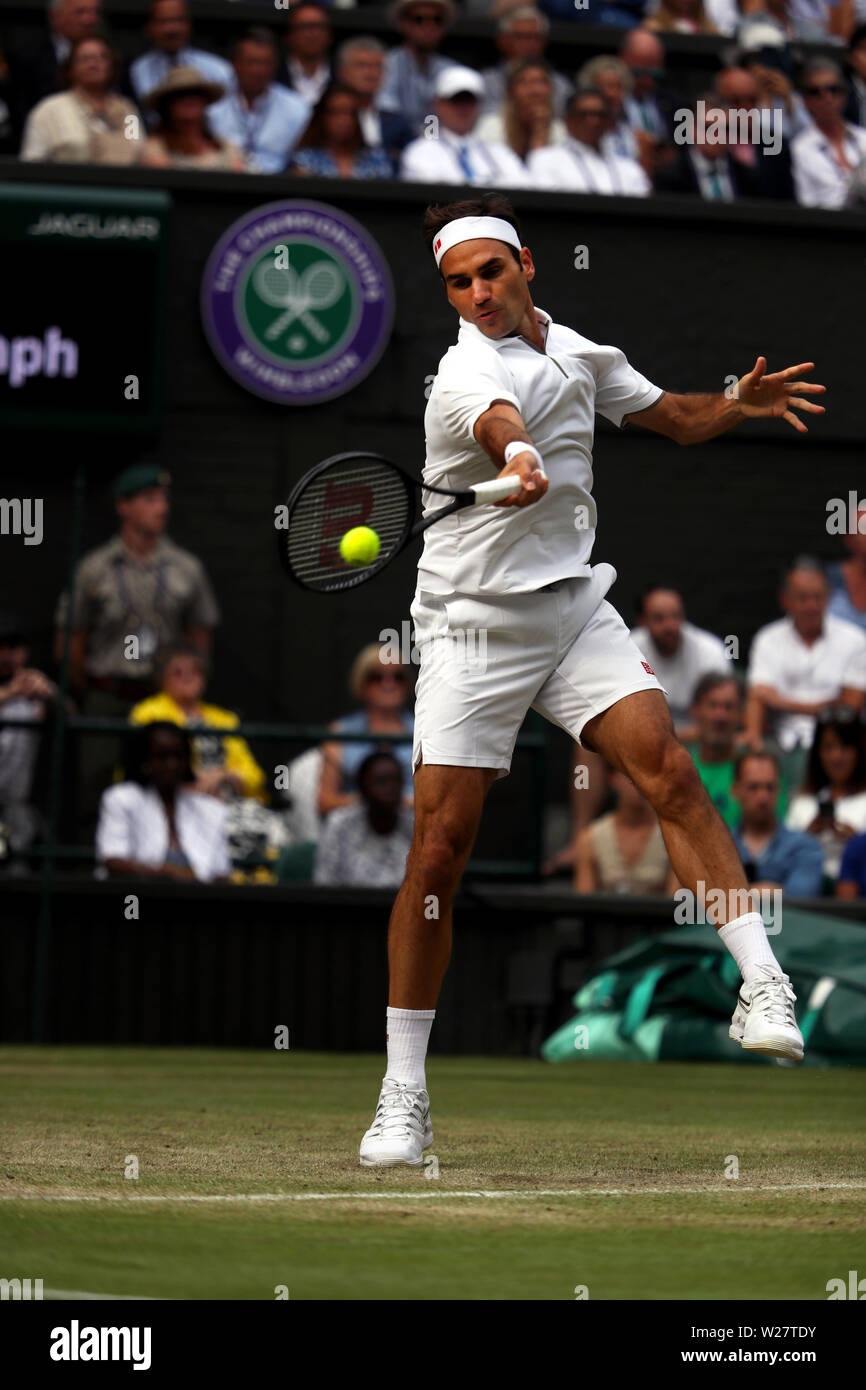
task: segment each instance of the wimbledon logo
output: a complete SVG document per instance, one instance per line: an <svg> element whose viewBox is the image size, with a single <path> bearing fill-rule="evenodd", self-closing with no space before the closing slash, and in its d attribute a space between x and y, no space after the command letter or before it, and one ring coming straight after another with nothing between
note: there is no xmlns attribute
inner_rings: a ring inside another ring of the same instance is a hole
<svg viewBox="0 0 866 1390"><path fill-rule="evenodd" d="M245 389L280 404L314 404L347 393L371 371L384 351L393 321L393 289L389 271L379 246L353 218L330 206L308 201L289 201L262 206L231 225L210 256L202 281L201 304L206 337L222 366Z"/></svg>

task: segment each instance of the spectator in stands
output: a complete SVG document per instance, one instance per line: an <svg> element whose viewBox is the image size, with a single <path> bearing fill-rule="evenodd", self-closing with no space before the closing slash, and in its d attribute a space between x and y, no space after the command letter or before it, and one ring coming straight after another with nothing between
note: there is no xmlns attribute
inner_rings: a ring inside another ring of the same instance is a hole
<svg viewBox="0 0 866 1390"><path fill-rule="evenodd" d="M66 65L68 90L44 98L32 109L26 121L20 154L21 160L116 165L129 165L139 162L143 146L142 120L132 103L115 91L116 56L105 38L96 35L72 41Z"/></svg>
<svg viewBox="0 0 866 1390"><path fill-rule="evenodd" d="M784 30L788 38L813 43L840 42L847 39L856 22L854 0L741 0L744 15L760 20L770 17Z"/></svg>
<svg viewBox="0 0 866 1390"><path fill-rule="evenodd" d="M682 96L665 85L665 52L662 40L643 29L634 29L624 37L618 55L629 72L631 85L625 88L623 107L626 119L637 136L642 132L661 144L669 144L673 141L674 112L684 104Z"/></svg>
<svg viewBox="0 0 866 1390"><path fill-rule="evenodd" d="M692 107L694 118L694 137L691 143L680 143L675 161L670 166L659 170L655 182L656 191L660 191L698 195L706 200L732 202L742 197L760 197L760 173L733 156L727 143L728 119L727 104L714 92L702 92ZM715 140L715 126L719 121L726 138L722 141ZM712 132L714 139L706 138Z"/></svg>
<svg viewBox="0 0 866 1390"><path fill-rule="evenodd" d="M826 570L829 589L828 613L838 618L854 624L866 634L866 504L858 507L856 518L857 530L844 533L843 543L849 552L849 559L830 563Z"/></svg>
<svg viewBox="0 0 866 1390"><path fill-rule="evenodd" d="M400 177L408 181L478 185L484 187L522 187L528 183L527 172L517 155L504 144L482 138L475 134L484 87L481 75L472 69L454 66L441 73L436 80L433 109L438 125L436 138L418 137L403 150L400 167Z"/></svg>
<svg viewBox="0 0 866 1390"><path fill-rule="evenodd" d="M563 144L535 150L529 155L528 166L531 177L536 188L572 192L645 196L651 192L651 185L641 166L634 160L615 155L605 148L602 134L606 120L606 108L602 93L594 88L576 92L570 99L566 113L567 139Z"/></svg>
<svg viewBox="0 0 866 1390"><path fill-rule="evenodd" d="M850 37L846 58L849 74L848 96L844 113L846 120L855 125L866 127L866 23L861 23L855 28Z"/></svg>
<svg viewBox="0 0 866 1390"><path fill-rule="evenodd" d="M317 884L363 887L398 887L403 880L413 829L413 813L401 804L405 771L400 761L390 752L373 752L364 758L358 769L359 803L335 810L327 819L316 849L314 880Z"/></svg>
<svg viewBox="0 0 866 1390"><path fill-rule="evenodd" d="M705 11L703 0L659 0L658 4L653 6L652 12L644 21L644 27L651 32L671 32L693 34L715 34L716 32Z"/></svg>
<svg viewBox="0 0 866 1390"><path fill-rule="evenodd" d="M311 109L307 101L275 80L277 65L277 46L268 29L254 27L235 43L232 54L237 90L229 92L207 111L213 134L243 150L248 170L261 173L279 173L285 168L290 154L308 125Z"/></svg>
<svg viewBox="0 0 866 1390"><path fill-rule="evenodd" d="M685 741L696 736L689 713L700 678L710 672L731 673L731 665L723 642L713 634L686 621L683 598L677 590L650 583L636 598L637 624L630 635L645 656L665 691L678 736Z"/></svg>
<svg viewBox="0 0 866 1390"><path fill-rule="evenodd" d="M389 50L386 59L385 78L379 102L381 109L402 114L409 122L415 136L423 133L424 120L433 112L434 86L437 78L448 67L453 66L453 61L437 52L455 12L452 0L395 0L388 13L403 38L402 44Z"/></svg>
<svg viewBox="0 0 866 1390"><path fill-rule="evenodd" d="M152 47L130 63L128 81L130 91L142 110L153 92L162 87L174 68L193 69L204 82L225 92L234 88L235 76L232 66L224 59L190 44L192 27L187 0L151 0L144 32Z"/></svg>
<svg viewBox="0 0 866 1390"><path fill-rule="evenodd" d="M188 731L167 722L145 724L131 736L125 781L109 787L102 795L96 838L96 859L112 875L214 881L227 880L230 870L225 834L226 804L217 798L192 790L193 776Z"/></svg>
<svg viewBox="0 0 866 1390"><path fill-rule="evenodd" d="M308 126L291 157L289 169L294 174L367 179L387 179L392 177L392 163L383 147L370 148L366 145L359 118L359 101L352 89L335 81L325 91L316 106Z"/></svg>
<svg viewBox="0 0 866 1390"><path fill-rule="evenodd" d="M866 689L866 636L852 624L827 613L828 584L820 564L809 557L799 557L788 570L779 599L786 616L761 628L754 637L749 659L746 731L749 741L759 742L768 723L785 754L793 754L789 775L792 786L800 783L806 752L814 739L816 714L829 704L844 704L860 714Z"/></svg>
<svg viewBox="0 0 866 1390"><path fill-rule="evenodd" d="M158 647L186 641L206 654L210 651L212 630L219 621L219 610L207 575L199 559L167 538L165 532L169 514L168 474L154 465L135 465L124 470L114 481L113 493L121 528L110 541L85 555L75 569L71 606L63 595L58 606L55 654L61 653L67 614L70 627L69 670L70 686L86 716L127 718L132 707L152 692L153 660ZM110 781L116 760L116 739L110 735L81 738L81 770L78 779L83 819L95 811L98 792Z"/></svg>
<svg viewBox="0 0 866 1390"><path fill-rule="evenodd" d="M212 135L205 108L223 95L223 87L205 81L193 67L175 67L170 70L165 80L147 97L148 104L158 115L158 124L145 143L141 162L149 167L170 168L214 169L241 172L245 169L243 153L235 146Z"/></svg>
<svg viewBox="0 0 866 1390"><path fill-rule="evenodd" d="M100 30L102 19L101 0L49 0L47 7L48 31L42 33L35 42L10 49L8 55L10 71L10 102L15 133L20 137L27 116L37 103L47 96L59 92L66 84L66 68L73 42L96 35Z"/></svg>
<svg viewBox="0 0 866 1390"><path fill-rule="evenodd" d="M825 877L834 883L838 877L844 848L854 835L866 833L866 735L860 719L852 709L831 707L819 713L802 789L792 800L785 822L789 828L807 833L817 838L822 848Z"/></svg>
<svg viewBox="0 0 866 1390"><path fill-rule="evenodd" d="M575 893L582 894L599 892L616 893L673 893L679 885L670 865L658 819L652 807L624 773L610 769L610 784L616 796L615 809L592 823L577 836L575 860Z"/></svg>
<svg viewBox="0 0 866 1390"><path fill-rule="evenodd" d="M820 896L823 886L823 858L820 845L809 836L786 827L779 821L775 811L780 785L780 770L777 755L766 749L746 749L737 756L733 794L740 807L739 823L732 833L750 886L758 891L780 889L792 897Z"/></svg>
<svg viewBox="0 0 866 1390"><path fill-rule="evenodd" d="M741 29L737 48L731 56L733 63L746 69L757 83L760 107L773 107L781 113L783 139L788 143L802 130L812 128L812 122L802 97L794 87L794 66L783 31L777 26L764 22Z"/></svg>
<svg viewBox="0 0 866 1390"><path fill-rule="evenodd" d="M739 822L740 806L732 795L737 751L743 744L743 737L740 733L743 708L743 693L739 680L732 674L708 672L699 681L695 689L691 711L695 739L688 743L688 748L705 789L730 830ZM787 807L787 792L784 777L781 777L776 812L780 819L784 817Z"/></svg>
<svg viewBox="0 0 866 1390"><path fill-rule="evenodd" d="M734 165L739 163L755 178L757 196L794 201L794 192L791 168L790 146L783 136L782 112L763 103L754 74L747 69L732 66L724 69L716 78L716 92L736 126L737 133L750 136L743 140L728 139L727 147Z"/></svg>
<svg viewBox="0 0 866 1390"><path fill-rule="evenodd" d="M606 109L606 119L602 140L604 151L634 161L639 161L641 149L638 139L627 118L624 106L625 96L631 93L633 81L630 71L621 59L612 55L601 55L583 64L576 76L576 88L577 92L593 90L601 92Z"/></svg>
<svg viewBox="0 0 866 1390"><path fill-rule="evenodd" d="M792 142L793 174L797 200L801 205L834 208L844 206L853 172L866 155L866 129L843 120L846 92L841 69L830 59L814 59L805 65L802 80L802 93L814 125L814 129L801 131Z"/></svg>
<svg viewBox="0 0 866 1390"><path fill-rule="evenodd" d="M377 745L375 735L383 733L412 735L415 720L406 707L409 691L409 668L387 659L388 652L377 644L371 644L363 649L354 662L349 679L350 693L364 708L352 715L338 719L331 726L334 732L368 734L369 739L324 743L322 750L323 758L319 794L319 811L323 816L338 808L355 804L358 799L357 774L363 759L372 751L392 751L403 768L405 785L411 790L413 772L411 743Z"/></svg>
<svg viewBox="0 0 866 1390"><path fill-rule="evenodd" d="M553 70L542 60L515 60L508 68L506 75L506 94L501 110L489 113L481 118L477 131L479 138L509 147L521 161L526 161L533 151L563 142L567 135L565 124L554 112Z"/></svg>
<svg viewBox="0 0 866 1390"><path fill-rule="evenodd" d="M185 727L191 732L191 754L197 792L220 795L228 792L264 801L265 774L254 758L245 740L236 736L222 736L196 731L203 730L233 730L241 723L236 713L203 701L207 679L207 659L199 648L186 644L177 644L167 648L159 654L155 663L155 674L159 692L134 706L129 715L130 723L138 725L156 722L168 722Z"/></svg>
<svg viewBox="0 0 866 1390"><path fill-rule="evenodd" d="M548 42L549 22L546 16L533 6L522 3L498 20L495 44L503 59L496 65L482 71L485 87L483 114L499 111L505 101L508 69L511 64L523 61L544 59ZM572 86L564 75L551 69L552 105L554 114L561 117Z"/></svg>
<svg viewBox="0 0 866 1390"><path fill-rule="evenodd" d="M332 40L331 25L327 9L313 0L302 0L289 10L284 41L285 50L277 70L277 81L294 91L306 101L311 108L317 104L333 78L329 56Z"/></svg>
<svg viewBox="0 0 866 1390"><path fill-rule="evenodd" d="M385 47L376 37L359 36L346 40L337 51L335 66L336 78L353 91L358 99L358 114L365 143L371 148L383 147L390 158L393 173L397 172L401 152L414 137L414 131L401 113L380 110L378 103L385 67Z"/></svg>
<svg viewBox="0 0 866 1390"><path fill-rule="evenodd" d="M835 896L840 899L855 899L859 897L866 897L866 833L850 838L843 852L838 881L835 890Z"/></svg>
<svg viewBox="0 0 866 1390"><path fill-rule="evenodd" d="M35 725L33 732L25 728L0 727L0 827L8 848L14 853L28 848L37 837L40 821L37 811L31 804L34 773L41 735L38 730L49 711L53 711L58 698L57 685L41 671L29 665L29 646L22 622L13 615L4 612L0 617L0 719L25 720Z"/></svg>

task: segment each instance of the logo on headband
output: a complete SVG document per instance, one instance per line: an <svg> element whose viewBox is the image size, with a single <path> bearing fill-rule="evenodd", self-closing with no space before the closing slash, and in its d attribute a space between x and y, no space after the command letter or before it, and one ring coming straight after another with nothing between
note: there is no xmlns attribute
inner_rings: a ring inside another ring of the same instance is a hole
<svg viewBox="0 0 866 1390"><path fill-rule="evenodd" d="M434 252L438 252L441 246L441 237L438 237L434 243Z"/></svg>
<svg viewBox="0 0 866 1390"><path fill-rule="evenodd" d="M261 206L232 224L215 247L206 265L201 288L201 305L205 334L222 367L246 390L280 404L313 404L345 394L366 377L382 356L392 327L394 298L390 273L381 249L360 224L337 208L311 201L290 200Z"/></svg>

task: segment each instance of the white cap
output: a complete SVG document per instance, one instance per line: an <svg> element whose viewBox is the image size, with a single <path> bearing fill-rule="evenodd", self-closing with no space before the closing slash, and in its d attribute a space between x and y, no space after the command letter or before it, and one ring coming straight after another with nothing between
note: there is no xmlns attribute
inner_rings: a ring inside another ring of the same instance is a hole
<svg viewBox="0 0 866 1390"><path fill-rule="evenodd" d="M485 82L479 73L473 69L455 64L441 72L435 83L434 96L438 99L450 99L461 93L466 92L480 98L485 94Z"/></svg>
<svg viewBox="0 0 866 1390"><path fill-rule="evenodd" d="M741 51L750 52L762 48L786 48L786 38L784 33L775 22L766 19L762 16L759 20L756 16L755 22L745 24L741 26L737 37Z"/></svg>

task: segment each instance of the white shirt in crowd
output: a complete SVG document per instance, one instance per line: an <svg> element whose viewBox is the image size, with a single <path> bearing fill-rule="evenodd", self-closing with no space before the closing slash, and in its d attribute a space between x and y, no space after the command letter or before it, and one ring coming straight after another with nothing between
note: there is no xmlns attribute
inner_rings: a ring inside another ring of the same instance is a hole
<svg viewBox="0 0 866 1390"><path fill-rule="evenodd" d="M852 827L858 834L866 832L866 791L840 797L834 801L833 813L836 823ZM791 802L784 822L789 829L805 832L819 813L818 797L810 793L800 793ZM847 840L841 839L831 829L819 832L816 837L821 843L824 854L824 873L834 880L838 879L841 862Z"/></svg>
<svg viewBox="0 0 866 1390"><path fill-rule="evenodd" d="M413 829L413 814L405 809L399 810L395 829L389 834L378 834L370 824L366 806L359 804L336 809L327 816L317 847L313 881L318 884L375 887L398 887L403 880Z"/></svg>
<svg viewBox="0 0 866 1390"><path fill-rule="evenodd" d="M544 147L530 153L527 163L532 182L537 188L571 192L647 196L651 191L651 185L641 166L635 161L606 152L601 152L569 136L562 145Z"/></svg>
<svg viewBox="0 0 866 1390"><path fill-rule="evenodd" d="M786 698L807 703L822 702L829 705L836 701L844 687L866 690L866 635L852 623L825 613L822 636L810 646L804 642L789 616L770 623L756 633L750 653L747 685L769 685ZM812 745L816 718L812 715L769 711L776 738L785 752Z"/></svg>
<svg viewBox="0 0 866 1390"><path fill-rule="evenodd" d="M839 166L827 138L815 127L801 131L791 142L792 170L796 197L799 205L838 209L845 203L853 170L866 156L866 129L846 122L843 149L850 168L846 171Z"/></svg>
<svg viewBox="0 0 866 1390"><path fill-rule="evenodd" d="M485 141L472 134L460 137L440 126L437 138L419 137L408 144L401 155L400 177L407 181L466 184L507 188L528 186L529 181L525 165L507 145Z"/></svg>
<svg viewBox="0 0 866 1390"><path fill-rule="evenodd" d="M687 721L695 688L702 677L712 671L731 676L732 668L723 643L717 636L684 620L681 630L681 640L677 651L670 657L661 653L646 626L636 626L631 632L632 639L647 658L668 696L668 703L675 723L683 723Z"/></svg>
<svg viewBox="0 0 866 1390"><path fill-rule="evenodd" d="M137 101L141 104L148 95L163 83L172 67L176 66L193 67L205 80L221 85L226 92L236 89L236 71L229 62L209 52L188 47L172 57L157 49L147 51L132 62L129 71L130 82Z"/></svg>
<svg viewBox="0 0 866 1390"><path fill-rule="evenodd" d="M292 89L307 101L311 107L316 104L331 80L331 70L329 64L324 62L319 64L312 75L308 75L298 59L292 56L287 58L287 67L292 83Z"/></svg>
<svg viewBox="0 0 866 1390"><path fill-rule="evenodd" d="M26 802L31 795L34 769L39 747L39 730L30 731L22 728L5 727L0 730L0 806L7 802ZM44 718L45 710L44 701L21 696L16 696L0 705L0 718L14 720L27 720L38 726Z"/></svg>
<svg viewBox="0 0 866 1390"><path fill-rule="evenodd" d="M495 399L505 400L517 407L542 458L550 484L547 495L533 506L520 509L479 506L458 511L425 532L417 587L433 594L497 594L535 591L559 579L592 574L590 559L595 535L596 509L592 495L592 451L596 411L619 428L625 415L651 407L664 392L635 370L617 347L595 344L536 308L536 315L547 346L541 352L520 336L490 339L474 324L460 318L458 341L442 357L425 412L426 460L422 483L458 491L495 475L495 466L473 436L474 424ZM427 514L442 505L432 493L422 497Z"/></svg>
<svg viewBox="0 0 866 1390"><path fill-rule="evenodd" d="M96 838L96 858L101 863L113 858L129 859L155 868L164 866L169 848L169 823L162 799L154 789L132 782L114 784L102 794ZM218 798L182 788L177 794L175 805L175 822L180 846L198 880L206 881L229 875L230 867L225 830L227 804Z"/></svg>

